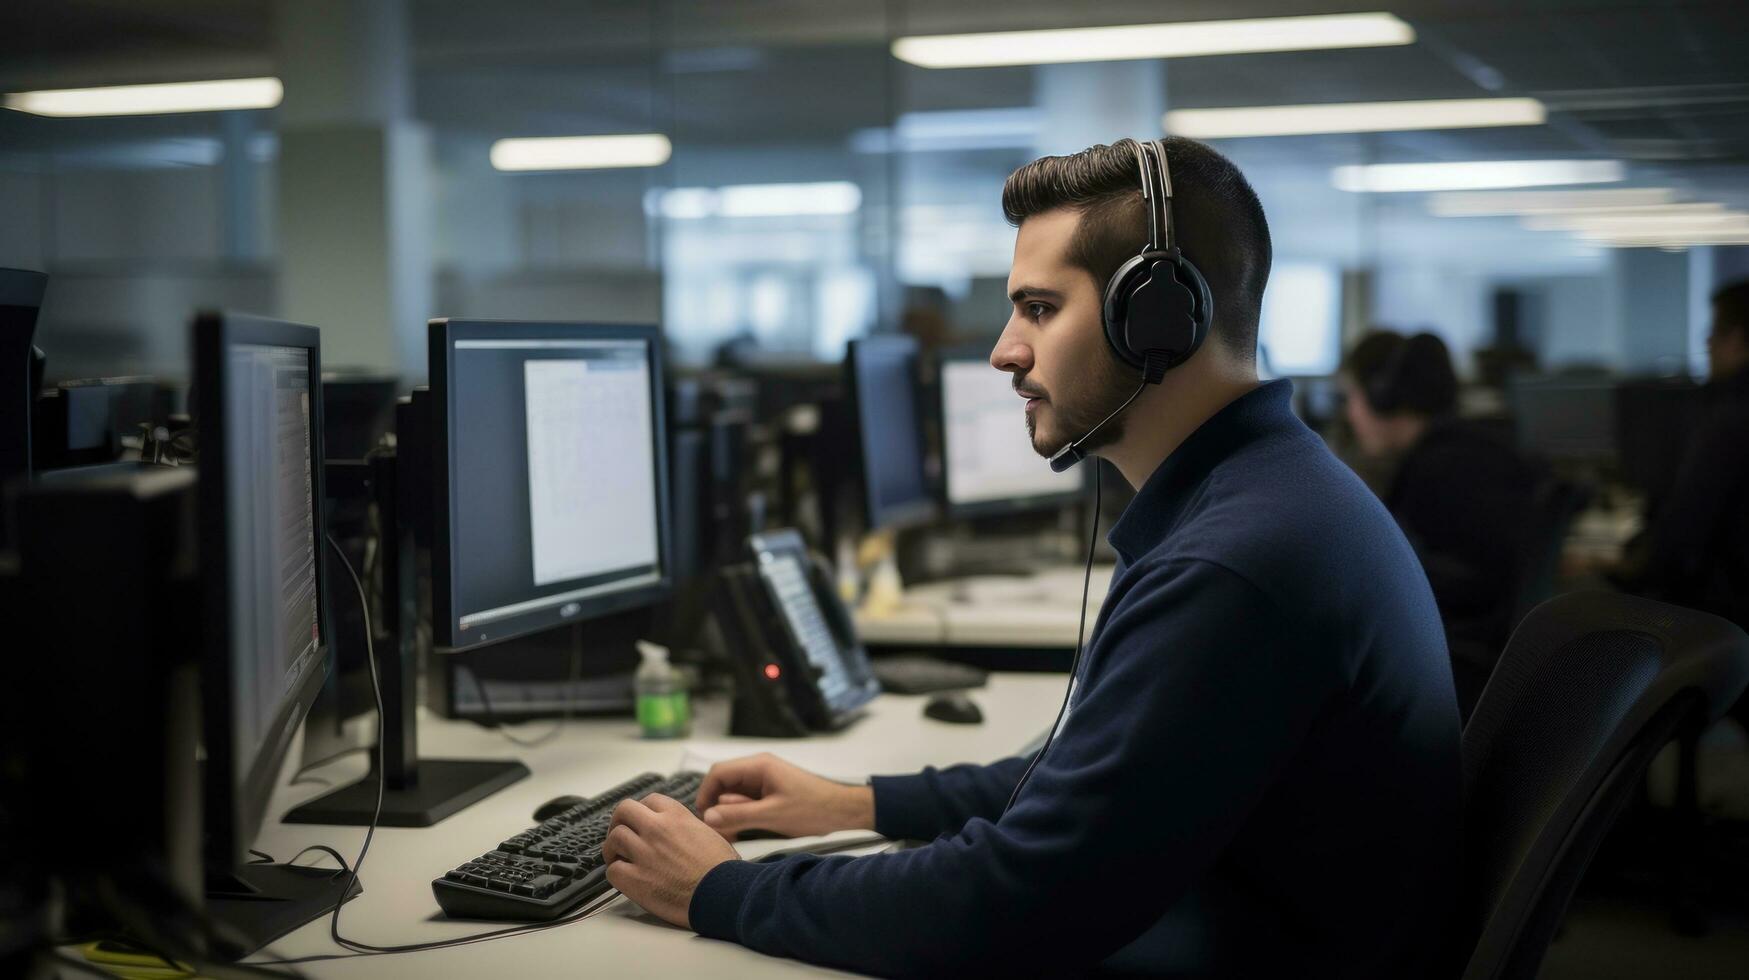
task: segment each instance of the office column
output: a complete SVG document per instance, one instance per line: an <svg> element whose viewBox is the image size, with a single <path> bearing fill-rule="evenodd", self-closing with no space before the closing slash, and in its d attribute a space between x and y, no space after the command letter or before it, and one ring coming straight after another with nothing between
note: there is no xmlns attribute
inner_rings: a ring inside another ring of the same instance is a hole
<svg viewBox="0 0 1749 980"><path fill-rule="evenodd" d="M419 380L425 375L424 322L433 313L429 231L430 138L427 128L411 119L411 66L402 0L277 0L275 24L280 76L284 83L278 168L279 303L282 316L322 327L325 366L394 372Z"/></svg>
<svg viewBox="0 0 1749 980"><path fill-rule="evenodd" d="M1612 249L1610 256L1617 322L1616 329L1621 371L1632 374L1674 374L1686 370L1688 362L1690 295L1690 264L1693 251L1668 251L1651 248Z"/></svg>
<svg viewBox="0 0 1749 980"><path fill-rule="evenodd" d="M1037 145L1038 153L1058 155L1075 152L1095 144L1108 144L1120 138L1153 139L1162 135L1162 119L1167 103L1166 65L1162 60L1147 61L1079 63L1037 66L1034 70L1035 101L1043 117Z"/></svg>
<svg viewBox="0 0 1749 980"><path fill-rule="evenodd" d="M257 172L259 168L250 147L254 135L249 113L227 112L222 114L220 125L222 148L221 171L223 256L226 260L236 262L254 262L261 260L261 205L257 198Z"/></svg>

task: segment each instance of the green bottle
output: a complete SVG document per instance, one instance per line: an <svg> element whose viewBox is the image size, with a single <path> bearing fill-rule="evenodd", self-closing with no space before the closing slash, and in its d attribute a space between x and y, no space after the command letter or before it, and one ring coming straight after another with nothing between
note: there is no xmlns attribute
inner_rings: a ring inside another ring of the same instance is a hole
<svg viewBox="0 0 1749 980"><path fill-rule="evenodd" d="M683 738L690 734L691 717L688 693L682 676L668 661L669 650L654 644L641 642L637 645L643 660L634 678L637 717L643 738Z"/></svg>

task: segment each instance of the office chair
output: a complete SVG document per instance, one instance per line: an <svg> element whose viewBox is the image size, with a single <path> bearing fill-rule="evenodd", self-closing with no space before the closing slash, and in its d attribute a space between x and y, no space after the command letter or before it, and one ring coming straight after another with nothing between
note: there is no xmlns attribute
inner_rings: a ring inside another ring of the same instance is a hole
<svg viewBox="0 0 1749 980"><path fill-rule="evenodd" d="M1467 980L1528 980L1533 976L1599 843L1638 788L1654 756L1675 737L1700 730L1721 715L1749 685L1749 635L1719 617L1616 593L1584 592L1557 597L1534 609L1513 634L1462 735L1465 803L1464 897L1451 974Z"/></svg>

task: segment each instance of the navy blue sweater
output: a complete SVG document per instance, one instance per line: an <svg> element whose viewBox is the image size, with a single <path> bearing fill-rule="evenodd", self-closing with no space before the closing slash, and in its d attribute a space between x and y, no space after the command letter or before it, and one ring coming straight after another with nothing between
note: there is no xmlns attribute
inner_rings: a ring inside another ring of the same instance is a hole
<svg viewBox="0 0 1749 980"><path fill-rule="evenodd" d="M1137 971L1176 976L1407 976L1440 948L1457 886L1460 787L1459 726L1441 620L1416 556L1382 505L1289 411L1289 383L1275 381L1236 400L1198 429L1149 479L1108 536L1122 559L1073 683L1069 712L1010 810L1002 810L1028 759L873 779L877 830L890 837L934 841L924 848L859 858L798 856L770 864L726 862L705 875L689 907L695 930L773 954L884 975Z"/></svg>

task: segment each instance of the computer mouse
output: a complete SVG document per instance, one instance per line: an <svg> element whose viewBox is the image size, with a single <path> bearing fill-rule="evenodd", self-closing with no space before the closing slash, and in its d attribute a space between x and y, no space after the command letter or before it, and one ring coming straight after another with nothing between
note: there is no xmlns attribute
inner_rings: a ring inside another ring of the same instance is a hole
<svg viewBox="0 0 1749 980"><path fill-rule="evenodd" d="M534 811L534 819L538 822L542 822L563 812L573 806L586 802L587 798L573 795L567 795L554 798L543 804Z"/></svg>
<svg viewBox="0 0 1749 980"><path fill-rule="evenodd" d="M983 722L983 716L979 706L963 693L948 693L931 697L923 709L924 717L955 724L977 724Z"/></svg>

